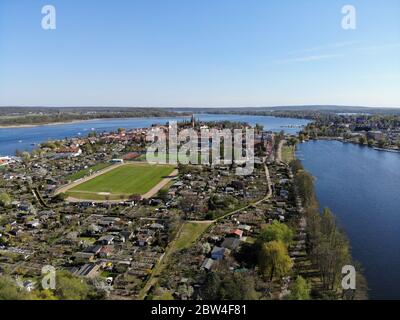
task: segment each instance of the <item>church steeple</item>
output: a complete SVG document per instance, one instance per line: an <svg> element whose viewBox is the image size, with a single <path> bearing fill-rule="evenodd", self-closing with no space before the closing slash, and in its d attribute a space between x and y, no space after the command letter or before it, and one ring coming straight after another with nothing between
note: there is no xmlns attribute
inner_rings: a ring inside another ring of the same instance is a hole
<svg viewBox="0 0 400 320"><path fill-rule="evenodd" d="M194 129L195 126L195 118L193 113L191 119L191 124Z"/></svg>

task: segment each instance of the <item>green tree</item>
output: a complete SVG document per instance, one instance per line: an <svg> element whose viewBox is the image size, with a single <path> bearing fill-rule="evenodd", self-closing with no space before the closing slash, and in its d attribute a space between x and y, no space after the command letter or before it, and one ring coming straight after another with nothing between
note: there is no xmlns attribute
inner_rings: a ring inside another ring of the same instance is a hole
<svg viewBox="0 0 400 320"><path fill-rule="evenodd" d="M291 300L309 300L310 298L311 286L303 277L299 276L298 276L295 281L291 288L291 291L289 296L287 297Z"/></svg>
<svg viewBox="0 0 400 320"><path fill-rule="evenodd" d="M369 139L367 143L369 147L372 147L374 144L374 140L370 139Z"/></svg>
<svg viewBox="0 0 400 320"><path fill-rule="evenodd" d="M162 200L165 201L168 199L168 190L166 189L160 189L157 194L157 197Z"/></svg>
<svg viewBox="0 0 400 320"><path fill-rule="evenodd" d="M54 295L53 291L46 289L42 290L35 290L32 294L32 299L35 300L58 300L58 298Z"/></svg>
<svg viewBox="0 0 400 320"><path fill-rule="evenodd" d="M25 151L26 152L22 152L22 159L24 162L28 162L29 161L31 157L30 153Z"/></svg>
<svg viewBox="0 0 400 320"><path fill-rule="evenodd" d="M0 206L6 207L10 205L12 200L11 199L11 198L7 193L3 192L1 193L0 194Z"/></svg>
<svg viewBox="0 0 400 320"><path fill-rule="evenodd" d="M66 271L58 271L56 279L56 286L55 295L62 300L86 300L90 292L90 288L84 279L79 278L74 276L70 273Z"/></svg>
<svg viewBox="0 0 400 320"><path fill-rule="evenodd" d="M275 241L281 241L287 245L290 245L293 239L293 231L285 224L278 222L280 221L274 220L273 223L262 230L258 238L259 241L263 243L268 242Z"/></svg>
<svg viewBox="0 0 400 320"><path fill-rule="evenodd" d="M289 256L286 245L281 241L272 241L263 245L259 251L258 256L259 269L264 276L269 276L269 279L272 280L274 276L279 277L285 276L287 274L292 270L293 262Z"/></svg>
<svg viewBox="0 0 400 320"><path fill-rule="evenodd" d="M295 184L297 188L299 194L302 199L303 203L304 206L307 207L312 205L316 202L315 201L314 179L308 172L304 171L298 171L295 176Z"/></svg>
<svg viewBox="0 0 400 320"><path fill-rule="evenodd" d="M218 271L207 274L205 284L201 292L202 298L208 300L255 300L257 296L255 289L255 283L254 278L250 275L246 275L235 273L225 270L223 271Z"/></svg>
<svg viewBox="0 0 400 320"><path fill-rule="evenodd" d="M367 141L365 136L360 136L358 139L359 144L361 145L365 145L366 141Z"/></svg>
<svg viewBox="0 0 400 320"><path fill-rule="evenodd" d="M379 148L383 148L387 145L387 141L384 139L382 139L378 141L378 146Z"/></svg>
<svg viewBox="0 0 400 320"><path fill-rule="evenodd" d="M0 276L0 300L25 300L29 299L29 297L27 293L19 288L13 280L7 277L2 276L1 278Z"/></svg>

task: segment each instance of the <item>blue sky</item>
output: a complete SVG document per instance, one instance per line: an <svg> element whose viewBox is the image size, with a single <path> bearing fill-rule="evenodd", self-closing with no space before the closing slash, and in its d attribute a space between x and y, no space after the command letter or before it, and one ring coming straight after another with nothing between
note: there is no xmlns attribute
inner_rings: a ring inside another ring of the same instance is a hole
<svg viewBox="0 0 400 320"><path fill-rule="evenodd" d="M394 0L275 0L98 0L0 0L0 105L95 106L187 107L261 106L323 104L381 106L400 106L400 0ZM41 29L41 8L48 4L55 5L57 16L57 30L48 31ZM352 4L357 10L357 29L345 30L341 28L342 6Z"/></svg>

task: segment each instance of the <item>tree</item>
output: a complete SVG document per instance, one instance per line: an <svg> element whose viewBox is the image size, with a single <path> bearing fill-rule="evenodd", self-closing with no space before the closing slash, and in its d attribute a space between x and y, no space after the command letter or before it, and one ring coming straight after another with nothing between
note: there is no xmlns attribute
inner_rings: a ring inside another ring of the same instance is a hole
<svg viewBox="0 0 400 320"><path fill-rule="evenodd" d="M263 243L268 242L275 241L281 241L287 245L290 245L293 239L293 231L286 225L274 219L273 223L262 230L258 238L259 241Z"/></svg>
<svg viewBox="0 0 400 320"><path fill-rule="evenodd" d="M295 176L295 181L294 181L297 188L299 194L302 199L303 203L304 206L307 207L315 203L314 178L307 172L305 171L298 171Z"/></svg>
<svg viewBox="0 0 400 320"><path fill-rule="evenodd" d="M67 199L68 197L69 196L65 193L60 193L56 195L53 198L53 200L58 201L63 201Z"/></svg>
<svg viewBox="0 0 400 320"><path fill-rule="evenodd" d="M55 295L63 300L85 300L88 296L90 292L89 285L83 279L75 277L70 273L66 271L58 271L56 279L56 286Z"/></svg>
<svg viewBox="0 0 400 320"><path fill-rule="evenodd" d="M165 202L166 200L167 202L168 196L168 190L166 189L160 189L157 194L157 197Z"/></svg>
<svg viewBox="0 0 400 320"><path fill-rule="evenodd" d="M29 161L31 157L30 153L25 151L26 152L22 152L22 158L23 162L27 162Z"/></svg>
<svg viewBox="0 0 400 320"><path fill-rule="evenodd" d="M202 298L206 300L253 300L257 298L257 296L254 288L255 284L254 278L250 275L246 275L235 273L225 270L221 271L218 271L207 274L206 280L203 288L201 292Z"/></svg>
<svg viewBox="0 0 400 320"><path fill-rule="evenodd" d="M360 145L364 145L366 143L366 139L365 136L360 136L358 140Z"/></svg>
<svg viewBox="0 0 400 320"><path fill-rule="evenodd" d="M387 141L384 139L382 139L378 141L378 146L379 148L383 148L387 145Z"/></svg>
<svg viewBox="0 0 400 320"><path fill-rule="evenodd" d="M1 277L0 278L0 300L25 300L29 299L28 293L20 289L13 280L7 277L3 276Z"/></svg>
<svg viewBox="0 0 400 320"><path fill-rule="evenodd" d="M263 244L259 252L258 257L259 268L261 272L264 276L269 276L271 282L274 276L281 277L289 273L293 265L293 262L289 256L287 249L285 245L282 241L273 241Z"/></svg>
<svg viewBox="0 0 400 320"><path fill-rule="evenodd" d="M301 170L304 170L303 166L300 160L299 159L295 159L291 161L289 165L290 165L290 167L294 174L295 173L296 173Z"/></svg>
<svg viewBox="0 0 400 320"><path fill-rule="evenodd" d="M325 208L320 216L317 209L310 209L307 213L307 228L309 249L309 253L312 260L318 267L320 271L323 288L326 290L334 290L340 287L341 273L341 269L343 265L350 264L351 260L349 244L346 236L339 228L335 218L331 211L327 208Z"/></svg>
<svg viewBox="0 0 400 320"><path fill-rule="evenodd" d="M0 194L0 206L6 207L10 205L12 200L11 199L11 198L7 193L3 192L1 193Z"/></svg>
<svg viewBox="0 0 400 320"><path fill-rule="evenodd" d="M54 295L53 291L46 289L42 290L35 290L32 295L32 299L35 300L58 300L56 296Z"/></svg>
<svg viewBox="0 0 400 320"><path fill-rule="evenodd" d="M291 300L309 300L310 298L311 286L303 277L299 276L298 276L295 281L291 288L291 291L289 296L287 297Z"/></svg>

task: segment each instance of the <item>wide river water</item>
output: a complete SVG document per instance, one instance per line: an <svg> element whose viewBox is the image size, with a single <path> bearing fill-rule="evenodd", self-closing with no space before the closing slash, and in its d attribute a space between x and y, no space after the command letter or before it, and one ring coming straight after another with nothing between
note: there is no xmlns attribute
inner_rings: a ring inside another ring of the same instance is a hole
<svg viewBox="0 0 400 320"><path fill-rule="evenodd" d="M316 141L299 144L297 155L302 161L304 166L316 179L316 189L317 197L321 207L329 207L334 213L350 239L353 257L363 265L370 290L369 294L371 299L400 299L400 153L394 153L379 151L366 147L335 141Z"/></svg>
<svg viewBox="0 0 400 320"><path fill-rule="evenodd" d="M36 144L51 140L63 139L67 137L86 136L90 131L95 130L99 132L116 130L121 127L126 129L137 128L144 128L149 127L153 124L164 124L168 121L178 121L189 120L191 117L179 117L177 118L139 118L117 119L108 119L94 120L54 125L47 125L31 127L9 128L0 128L0 155L13 155L17 149L22 151L34 149ZM288 125L298 126L307 124L308 120L285 118L270 117L262 116L228 115L200 114L195 116L197 120L212 121L219 121L224 120L246 122L252 125L259 124L263 125L265 130L279 131L284 130L287 132L294 133L300 130L299 128L287 128Z"/></svg>

